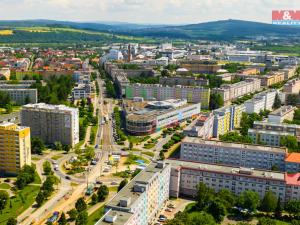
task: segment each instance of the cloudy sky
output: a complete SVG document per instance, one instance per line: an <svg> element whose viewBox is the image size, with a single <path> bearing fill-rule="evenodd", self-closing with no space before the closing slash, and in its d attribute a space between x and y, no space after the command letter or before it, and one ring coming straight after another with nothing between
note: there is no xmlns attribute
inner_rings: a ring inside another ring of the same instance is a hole
<svg viewBox="0 0 300 225"><path fill-rule="evenodd" d="M38 19L48 19L78 21L117 21L139 23L179 24L194 23L227 19L239 19L271 23L271 11L274 9L287 9L300 10L300 0L0 0L0 20Z"/></svg>

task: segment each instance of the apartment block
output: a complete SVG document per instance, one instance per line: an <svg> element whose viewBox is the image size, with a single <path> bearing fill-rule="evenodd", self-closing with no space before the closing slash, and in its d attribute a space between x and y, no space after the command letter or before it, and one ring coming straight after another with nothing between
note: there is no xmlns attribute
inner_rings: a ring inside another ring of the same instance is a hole
<svg viewBox="0 0 300 225"><path fill-rule="evenodd" d="M205 86L209 85L209 81L206 79L194 77L188 76L180 76L162 77L162 75L159 79L159 83L163 85L168 85L172 86L176 85L191 86Z"/></svg>
<svg viewBox="0 0 300 225"><path fill-rule="evenodd" d="M29 126L31 129L31 136L40 138L46 143L54 143L58 141L65 145L73 146L79 142L79 116L78 109L69 107L62 105L50 105L43 103L39 103L35 104L29 104L22 107L21 114L21 122L22 126Z"/></svg>
<svg viewBox="0 0 300 225"><path fill-rule="evenodd" d="M287 94L299 94L300 92L300 78L296 78L298 79L294 79L287 82L283 87L283 92Z"/></svg>
<svg viewBox="0 0 300 225"><path fill-rule="evenodd" d="M233 100L243 96L254 92L260 90L261 87L260 80L256 78L248 78L244 81L243 81L233 84L227 84L223 85L219 88L214 88L213 91L215 93L220 94L220 95L224 101L224 103L227 103Z"/></svg>
<svg viewBox="0 0 300 225"><path fill-rule="evenodd" d="M24 165L31 165L31 150L30 127L20 127L13 123L8 122L0 123L0 170L1 174L16 175Z"/></svg>
<svg viewBox="0 0 300 225"><path fill-rule="evenodd" d="M161 210L165 205L169 197L169 193L170 175L171 167L169 163L161 162L156 162L149 165L134 178L105 205L105 214L95 225L113 224L118 225L146 225L154 223Z"/></svg>
<svg viewBox="0 0 300 225"><path fill-rule="evenodd" d="M260 111L268 110L272 110L272 109L275 99L277 92L276 90L270 90L258 94L253 97L252 99L248 100L244 103L246 108L246 112L249 114L256 113L260 113Z"/></svg>
<svg viewBox="0 0 300 225"><path fill-rule="evenodd" d="M220 164L241 167L254 168L258 169L271 170L272 166L277 166L281 171L285 171L285 159L287 152L287 148L281 148L265 146L253 145L234 143L215 141L203 140L199 138L190 137L186 137L182 142L181 146L180 159L185 160L213 164Z"/></svg>
<svg viewBox="0 0 300 225"><path fill-rule="evenodd" d="M91 84L78 84L77 86L73 88L72 92L72 96L73 100L86 99L91 97L92 95L92 88Z"/></svg>
<svg viewBox="0 0 300 225"><path fill-rule="evenodd" d="M243 104L241 105L232 105L223 107L219 109L213 111L214 116L213 131L213 137L219 137L219 135L223 135L235 129L240 127L241 120L242 116L242 114L245 110L245 106Z"/></svg>
<svg viewBox="0 0 300 225"><path fill-rule="evenodd" d="M264 86L270 86L281 82L285 80L285 77L284 72L273 72L271 73L260 77L261 81L261 85Z"/></svg>
<svg viewBox="0 0 300 225"><path fill-rule="evenodd" d="M289 153L285 160L286 164L286 171L290 173L296 173L300 172L300 153Z"/></svg>
<svg viewBox="0 0 300 225"><path fill-rule="evenodd" d="M146 100L156 100L161 101L169 99L186 99L190 103L201 103L201 107L205 109L209 107L210 92L209 88L202 87L180 86L182 85L170 86L165 86L158 84L130 84L125 87L125 92L126 98L131 99L135 97L142 97Z"/></svg>
<svg viewBox="0 0 300 225"><path fill-rule="evenodd" d="M284 79L287 80L295 75L297 68L297 66L285 66L284 68L279 70L279 71L284 73Z"/></svg>
<svg viewBox="0 0 300 225"><path fill-rule="evenodd" d="M277 197L280 197L282 202L287 202L290 200L300 200L300 173L288 174L281 172L258 170L251 168L236 167L232 166L216 165L179 160L168 160L166 161L172 165L170 181L170 196L178 197L179 195L184 196L193 197L197 195L197 185L201 182L218 192L222 189L227 189L238 195L245 191L254 191L258 193L261 199L262 199L267 191L273 191Z"/></svg>
<svg viewBox="0 0 300 225"><path fill-rule="evenodd" d="M208 139L212 138L213 134L213 131L214 117L213 113L209 113L206 115L200 115L198 119L192 122L192 124L191 124L183 130L183 132L186 136L195 137L200 137L204 139Z"/></svg>
<svg viewBox="0 0 300 225"><path fill-rule="evenodd" d="M19 105L22 105L30 103L37 103L38 98L37 95L37 89L6 89L2 88L0 90L9 94L11 100Z"/></svg>
<svg viewBox="0 0 300 225"><path fill-rule="evenodd" d="M297 139L299 143L300 141L300 125L292 124L288 124L272 122L268 122L254 121L254 123L253 128L248 130L248 135L252 140L254 144L263 143L267 145L274 146L280 146L282 137L284 137L288 135L295 136Z"/></svg>
<svg viewBox="0 0 300 225"><path fill-rule="evenodd" d="M287 106L283 106L276 110L272 112L268 115L268 121L270 122L277 123L281 123L285 121L283 120L293 120L295 107L289 105Z"/></svg>

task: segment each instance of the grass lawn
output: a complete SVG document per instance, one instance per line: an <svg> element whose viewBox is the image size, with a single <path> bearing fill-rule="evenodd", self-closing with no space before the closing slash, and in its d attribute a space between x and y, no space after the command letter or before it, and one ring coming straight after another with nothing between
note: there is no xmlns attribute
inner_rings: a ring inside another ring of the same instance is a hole
<svg viewBox="0 0 300 225"><path fill-rule="evenodd" d="M150 137L151 136L128 136L128 141L133 143L134 144L147 141Z"/></svg>
<svg viewBox="0 0 300 225"><path fill-rule="evenodd" d="M28 208L35 202L35 199L39 191L40 187L32 185L28 185L22 190L18 191L15 197L11 198L11 209L10 207L10 203L7 204L6 207L0 215L0 225L5 225L7 220L11 217L17 218L17 216L18 216ZM22 203L22 199L23 197L23 201Z"/></svg>
<svg viewBox="0 0 300 225"><path fill-rule="evenodd" d="M149 160L146 159L140 156L135 155L131 154L130 154L125 162L125 165L138 164L136 161L137 160L143 160L145 164L149 164Z"/></svg>
<svg viewBox="0 0 300 225"><path fill-rule="evenodd" d="M51 159L56 160L60 159L62 156L63 155L56 155L52 157L51 158Z"/></svg>
<svg viewBox="0 0 300 225"><path fill-rule="evenodd" d="M33 184L41 184L42 183L41 179L37 173L36 171L35 173L35 178Z"/></svg>
<svg viewBox="0 0 300 225"><path fill-rule="evenodd" d="M145 151L147 152L142 152L142 154L152 157L154 156L154 153L149 151Z"/></svg>
<svg viewBox="0 0 300 225"><path fill-rule="evenodd" d="M11 187L9 184L5 183L1 183L0 185L0 189L10 189Z"/></svg>
<svg viewBox="0 0 300 225"><path fill-rule="evenodd" d="M110 194L112 192L117 192L118 188L118 186L110 186L109 189Z"/></svg>
<svg viewBox="0 0 300 225"><path fill-rule="evenodd" d="M94 225L104 214L104 206L102 206L90 215L88 217L88 221L87 225Z"/></svg>

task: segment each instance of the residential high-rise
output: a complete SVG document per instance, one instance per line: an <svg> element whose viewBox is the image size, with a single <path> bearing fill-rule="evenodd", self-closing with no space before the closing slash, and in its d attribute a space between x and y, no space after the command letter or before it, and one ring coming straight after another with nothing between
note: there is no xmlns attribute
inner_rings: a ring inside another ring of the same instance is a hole
<svg viewBox="0 0 300 225"><path fill-rule="evenodd" d="M160 211L164 206L169 197L170 172L171 168L170 164L163 162L150 163L151 164L141 172L129 183L112 198L105 206L105 215L95 224L98 225L110 224L131 225L145 225L152 224Z"/></svg>
<svg viewBox="0 0 300 225"><path fill-rule="evenodd" d="M20 127L13 123L8 122L0 123L0 170L1 174L9 174L14 175L18 173L21 168L25 165L31 165L31 150L30 131L30 127Z"/></svg>
<svg viewBox="0 0 300 225"><path fill-rule="evenodd" d="M22 126L29 126L31 129L31 136L40 138L46 143L51 143L60 142L65 145L73 146L79 142L79 116L78 109L69 107L62 105L50 105L43 103L36 104L29 104L22 107L21 114L21 122Z"/></svg>

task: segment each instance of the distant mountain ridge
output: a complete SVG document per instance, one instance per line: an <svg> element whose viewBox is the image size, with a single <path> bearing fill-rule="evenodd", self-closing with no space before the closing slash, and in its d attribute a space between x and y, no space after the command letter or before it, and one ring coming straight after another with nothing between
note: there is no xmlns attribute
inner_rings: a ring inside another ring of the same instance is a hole
<svg viewBox="0 0 300 225"><path fill-rule="evenodd" d="M256 22L237 20L226 20L184 25L164 25L138 24L122 22L104 22L100 23L94 22L75 22L67 21L45 20L11 20L9 21L0 21L0 29L11 28L11 29L19 27L36 27L40 26L55 27L67 27L71 28L105 32L113 34L121 34L130 36L160 38L179 39L197 40L195 39L216 40L233 40L259 36L272 37L274 36L279 37L295 37L300 35L300 27L296 27L282 26Z"/></svg>

